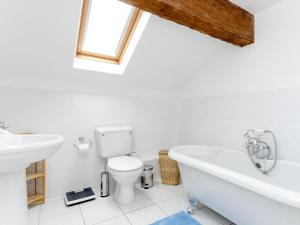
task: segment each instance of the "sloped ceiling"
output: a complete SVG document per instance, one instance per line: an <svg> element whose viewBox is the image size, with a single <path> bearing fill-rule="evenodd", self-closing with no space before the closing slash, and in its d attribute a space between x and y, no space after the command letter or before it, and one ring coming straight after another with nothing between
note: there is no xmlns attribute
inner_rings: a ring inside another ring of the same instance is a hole
<svg viewBox="0 0 300 225"><path fill-rule="evenodd" d="M0 58L0 86L5 86L54 89L114 93L123 94L169 96L197 71L201 71L201 67L215 54L228 44L212 38L171 22L152 16L123 76L72 69L81 7L81 0L54 0L50 1L22 0L10 0L2 3L0 10L0 47L1 51ZM280 0L235 0L234 2L244 7L250 11L256 13L274 4Z"/></svg>
<svg viewBox="0 0 300 225"><path fill-rule="evenodd" d="M243 8L254 14L258 13L274 5L283 0L230 0L233 2Z"/></svg>

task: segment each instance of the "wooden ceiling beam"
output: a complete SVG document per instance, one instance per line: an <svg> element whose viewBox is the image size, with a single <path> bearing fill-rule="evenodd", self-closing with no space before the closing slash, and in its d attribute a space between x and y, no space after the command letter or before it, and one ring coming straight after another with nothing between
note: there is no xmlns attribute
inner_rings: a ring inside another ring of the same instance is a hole
<svg viewBox="0 0 300 225"><path fill-rule="evenodd" d="M165 19L173 21L177 23L191 28L200 32L241 47L254 43L254 17L252 14L238 6L228 0L119 0L123 2L136 7Z"/></svg>

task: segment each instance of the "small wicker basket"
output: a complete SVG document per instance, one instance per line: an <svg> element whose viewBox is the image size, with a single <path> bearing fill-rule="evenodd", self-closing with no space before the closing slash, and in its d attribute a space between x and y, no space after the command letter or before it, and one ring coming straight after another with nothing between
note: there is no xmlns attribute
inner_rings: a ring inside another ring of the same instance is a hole
<svg viewBox="0 0 300 225"><path fill-rule="evenodd" d="M176 161L172 159L168 156L168 150L161 150L159 153L159 159L160 169L162 181L163 184L174 185L178 185L180 182L180 174L177 161Z"/></svg>
<svg viewBox="0 0 300 225"><path fill-rule="evenodd" d="M27 200L28 206L32 206L40 204L42 204L45 202L46 186L46 164L45 160L41 160L43 161L36 162L29 165L26 169L26 173L27 193ZM34 134L30 132L22 132L24 133L20 133L23 135Z"/></svg>
<svg viewBox="0 0 300 225"><path fill-rule="evenodd" d="M31 164L26 170L27 182L27 189L28 205L31 206L39 204L43 204L45 201L45 160Z"/></svg>

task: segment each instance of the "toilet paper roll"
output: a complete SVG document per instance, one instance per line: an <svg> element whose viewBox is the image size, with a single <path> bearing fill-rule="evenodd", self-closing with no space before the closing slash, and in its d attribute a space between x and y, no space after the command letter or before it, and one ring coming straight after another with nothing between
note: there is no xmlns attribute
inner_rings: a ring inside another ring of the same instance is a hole
<svg viewBox="0 0 300 225"><path fill-rule="evenodd" d="M90 147L90 145L88 144L79 144L78 143L77 148L80 154L81 153L85 153L89 151Z"/></svg>

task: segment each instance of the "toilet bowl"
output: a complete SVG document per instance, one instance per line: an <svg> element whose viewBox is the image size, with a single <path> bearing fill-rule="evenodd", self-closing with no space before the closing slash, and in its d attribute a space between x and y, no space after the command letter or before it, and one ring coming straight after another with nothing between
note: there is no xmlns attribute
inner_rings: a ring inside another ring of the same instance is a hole
<svg viewBox="0 0 300 225"><path fill-rule="evenodd" d="M133 152L133 148L132 144L134 131L132 127L128 126L103 126L95 128L96 145L99 156L107 161L107 165L108 171L116 183L116 189L114 195L116 200L122 204L130 204L134 202L135 198L134 185L137 180L141 174L143 169L143 162L135 157L130 156Z"/></svg>
<svg viewBox="0 0 300 225"><path fill-rule="evenodd" d="M137 180L141 174L143 169L143 162L135 157L127 156L121 156L108 159L108 170L110 174L116 183L116 188L114 196L117 201L122 204L132 204L135 200L135 196L134 185Z"/></svg>

